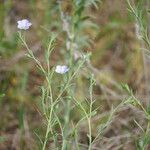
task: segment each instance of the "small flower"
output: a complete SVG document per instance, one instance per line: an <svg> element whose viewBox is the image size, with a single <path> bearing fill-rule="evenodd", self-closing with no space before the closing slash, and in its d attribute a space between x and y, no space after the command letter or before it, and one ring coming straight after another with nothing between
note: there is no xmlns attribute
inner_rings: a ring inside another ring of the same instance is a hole
<svg viewBox="0 0 150 150"><path fill-rule="evenodd" d="M16 23L18 23L18 26L16 26L20 29L26 30L29 29L32 24L32 23L27 20L28 19L22 19L24 20L20 20Z"/></svg>
<svg viewBox="0 0 150 150"><path fill-rule="evenodd" d="M69 71L69 68L66 66L64 65L60 66L62 65L57 65L55 71L56 72L62 74L63 74Z"/></svg>

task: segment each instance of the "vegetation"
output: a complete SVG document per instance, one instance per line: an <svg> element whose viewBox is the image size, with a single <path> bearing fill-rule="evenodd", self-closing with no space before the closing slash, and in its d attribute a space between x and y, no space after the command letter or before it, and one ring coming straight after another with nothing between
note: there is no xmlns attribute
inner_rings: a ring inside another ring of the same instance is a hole
<svg viewBox="0 0 150 150"><path fill-rule="evenodd" d="M67 0L37 1L33 0L23 1L11 1L7 0L0 5L1 12L0 15L1 22L0 35L0 73L1 90L0 95L1 118L0 125L0 149L11 149L22 150L35 149L45 150L49 149L64 150L112 150L129 149L146 150L150 149L150 102L149 97L150 91L149 86L150 80L149 65L150 37L149 20L150 4L149 0L144 0L134 1L128 0L124 1L114 0L113 2L109 0Z"/></svg>

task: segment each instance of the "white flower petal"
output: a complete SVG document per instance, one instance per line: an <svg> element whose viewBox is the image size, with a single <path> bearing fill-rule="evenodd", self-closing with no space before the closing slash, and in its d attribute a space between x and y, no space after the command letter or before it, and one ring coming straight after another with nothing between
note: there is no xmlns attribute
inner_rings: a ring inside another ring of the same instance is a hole
<svg viewBox="0 0 150 150"><path fill-rule="evenodd" d="M17 27L20 29L26 30L29 29L32 24L32 23L27 20L28 19L25 19L17 21L18 25Z"/></svg>
<svg viewBox="0 0 150 150"><path fill-rule="evenodd" d="M55 71L56 72L60 74L63 74L69 71L69 68L66 66L64 65L60 66L62 65L57 65Z"/></svg>

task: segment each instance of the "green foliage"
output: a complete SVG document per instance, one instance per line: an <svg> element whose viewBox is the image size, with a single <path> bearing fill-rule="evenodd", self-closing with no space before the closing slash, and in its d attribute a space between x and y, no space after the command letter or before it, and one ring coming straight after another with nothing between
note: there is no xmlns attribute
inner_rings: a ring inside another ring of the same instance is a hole
<svg viewBox="0 0 150 150"><path fill-rule="evenodd" d="M122 89L126 91L128 94L132 94L133 92L131 91L133 90L129 88L128 84L121 84Z"/></svg>
<svg viewBox="0 0 150 150"><path fill-rule="evenodd" d="M142 40L143 40L148 48L150 48L150 40L148 35L147 22L146 15L147 17L147 9L146 11L144 7L143 9L143 3L146 1L139 1L137 5L137 6L134 7L131 3L130 0L127 0L127 2L129 7L128 11L129 9L129 11L134 17L137 23L137 27L139 31L136 32L139 32L137 36Z"/></svg>
<svg viewBox="0 0 150 150"><path fill-rule="evenodd" d="M142 125L138 125L140 124L135 120L134 121L138 127L142 130L142 135L141 133L140 139L139 137L136 141L136 146L137 150L146 150L148 145L150 144L150 120L149 107L149 105L147 109L145 109L142 103L134 96L132 91L127 84L122 84L122 88L129 94L129 98L127 98L124 102L124 104L128 105L129 104L133 105L135 107L140 108L143 112L145 116L145 117L147 120L147 127L146 129L142 129L144 128L140 126Z"/></svg>

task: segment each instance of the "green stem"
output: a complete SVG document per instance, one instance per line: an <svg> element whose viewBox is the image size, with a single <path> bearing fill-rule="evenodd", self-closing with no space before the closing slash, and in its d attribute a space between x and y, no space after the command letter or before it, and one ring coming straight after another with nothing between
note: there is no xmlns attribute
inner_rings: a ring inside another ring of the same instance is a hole
<svg viewBox="0 0 150 150"><path fill-rule="evenodd" d="M51 133L53 133L51 126L51 118L53 109L51 108L48 121L47 128L46 132L43 146L42 150L45 150L48 138L48 136L51 130Z"/></svg>

